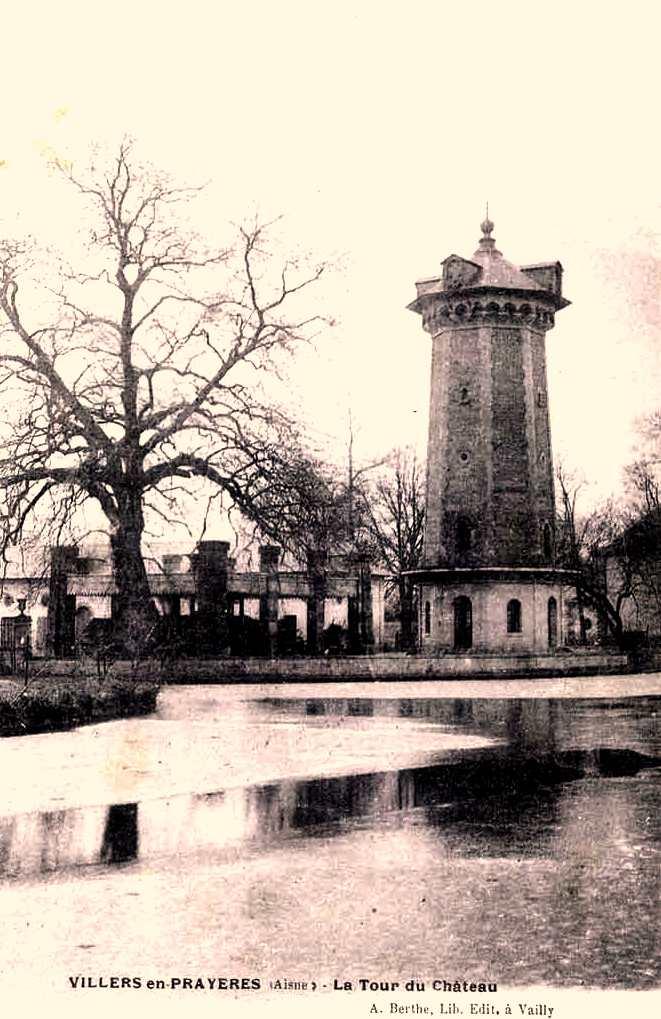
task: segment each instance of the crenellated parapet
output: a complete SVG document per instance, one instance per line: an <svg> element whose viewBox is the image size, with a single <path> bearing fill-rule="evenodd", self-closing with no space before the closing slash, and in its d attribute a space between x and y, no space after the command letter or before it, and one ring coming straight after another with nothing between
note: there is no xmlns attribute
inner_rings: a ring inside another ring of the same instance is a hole
<svg viewBox="0 0 661 1019"><path fill-rule="evenodd" d="M554 327L555 319L555 305L542 295L515 300L510 292L499 294L490 291L483 296L471 296L463 292L459 294L449 294L442 292L424 295L420 302L423 328L432 335L449 325L455 326L480 324L514 326L523 326L539 331L546 331Z"/></svg>
<svg viewBox="0 0 661 1019"><path fill-rule="evenodd" d="M482 237L472 260L453 254L443 259L441 276L423 279L416 284L417 297L408 307L422 316L423 328L433 335L446 325L456 326L482 324L525 326L544 332L554 326L554 312L570 304L562 295L562 266L558 261L519 267L504 259L491 236L494 224L487 218L482 224Z"/></svg>

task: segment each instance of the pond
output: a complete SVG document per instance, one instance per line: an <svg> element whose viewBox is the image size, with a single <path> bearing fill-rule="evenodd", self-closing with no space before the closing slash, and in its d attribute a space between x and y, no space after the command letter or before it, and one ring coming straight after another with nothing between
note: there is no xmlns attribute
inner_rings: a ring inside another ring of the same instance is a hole
<svg viewBox="0 0 661 1019"><path fill-rule="evenodd" d="M466 697L419 696L412 682L405 696L389 696L387 684L353 684L347 688L169 687L160 694L157 715L0 743L0 768L11 777L0 822L0 872L3 878L2 979L28 979L37 957L48 972L171 971L185 958L191 971L301 980L376 976L493 980L500 984L656 988L660 981L657 929L661 882L659 800L661 753L658 696L498 697L495 685L483 683L484 696Z"/></svg>

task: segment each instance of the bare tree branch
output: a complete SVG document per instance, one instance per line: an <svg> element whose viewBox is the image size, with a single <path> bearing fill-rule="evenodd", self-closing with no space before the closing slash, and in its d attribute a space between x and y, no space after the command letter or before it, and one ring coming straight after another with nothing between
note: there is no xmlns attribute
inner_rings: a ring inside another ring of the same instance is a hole
<svg viewBox="0 0 661 1019"><path fill-rule="evenodd" d="M278 358L308 341L323 319L310 306L305 292L322 276L324 265L300 271L290 259L276 269L263 226L241 227L236 250L213 250L187 229L178 211L199 189L174 187L159 174L138 168L131 142L125 142L107 168L84 179L64 165L60 170L90 209L88 265L63 268L56 286L45 281L48 273L27 244L3 241L0 251L0 391L19 408L5 428L0 457L0 513L3 523L3 546L20 540L31 516L59 489L83 498L96 500L108 520L120 612L150 612L149 586L140 548L147 512L165 519L177 500L155 501L175 479L188 491L196 478L223 493L270 535L281 527L274 507L292 506L286 487L295 479L291 459L279 451L297 445L288 417L259 396L255 373L277 371Z"/></svg>

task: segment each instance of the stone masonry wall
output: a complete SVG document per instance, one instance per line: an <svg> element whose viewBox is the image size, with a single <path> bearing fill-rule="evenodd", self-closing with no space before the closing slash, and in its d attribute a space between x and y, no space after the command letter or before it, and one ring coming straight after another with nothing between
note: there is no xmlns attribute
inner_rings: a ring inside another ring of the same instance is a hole
<svg viewBox="0 0 661 1019"><path fill-rule="evenodd" d="M552 459L547 396L544 333L524 327L456 326L439 330L433 337L428 456L427 509L424 562L428 567L529 566L553 564L554 502ZM544 550L544 525L548 525L550 549Z"/></svg>
<svg viewBox="0 0 661 1019"><path fill-rule="evenodd" d="M461 597L470 599L472 614L472 652L492 651L506 654L549 653L548 603L550 598L555 598L557 626L555 644L560 647L566 640L566 602L573 594L573 589L561 584L535 581L523 582L489 582L475 582L422 585L421 595L422 613L421 652L454 651L455 633L454 601ZM518 600L521 606L520 631L508 632L507 605L513 599ZM425 628L425 608L427 601L430 605L428 634Z"/></svg>

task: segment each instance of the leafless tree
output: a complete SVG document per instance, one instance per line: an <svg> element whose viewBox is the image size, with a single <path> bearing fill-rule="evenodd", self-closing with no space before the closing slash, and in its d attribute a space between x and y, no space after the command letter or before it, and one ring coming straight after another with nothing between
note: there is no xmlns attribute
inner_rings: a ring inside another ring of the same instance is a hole
<svg viewBox="0 0 661 1019"><path fill-rule="evenodd" d="M407 572L419 567L422 559L424 520L424 473L413 453L399 450L391 457L390 466L364 494L364 500L369 512L368 528L377 556L389 572L398 597L402 648L409 649L415 645L415 588Z"/></svg>
<svg viewBox="0 0 661 1019"><path fill-rule="evenodd" d="M577 511L577 500L584 481L575 479L563 464L559 463L556 468L560 506L557 534L556 560L559 565L576 572L577 577L584 577L593 550L595 525L599 518L597 514L579 515ZM585 595L583 583L578 582L576 588L580 635L580 642L584 643L586 638Z"/></svg>
<svg viewBox="0 0 661 1019"><path fill-rule="evenodd" d="M659 513L661 509L661 408L641 419L638 424L640 443L637 457L625 470L626 479L636 501L639 513Z"/></svg>
<svg viewBox="0 0 661 1019"><path fill-rule="evenodd" d="M646 581L645 541L639 533L640 529L635 523L636 515L628 508L609 500L586 513L580 511L580 493L585 483L575 478L561 463L556 469L560 506L557 533L556 561L558 565L575 572L581 643L585 641L586 633L585 607L590 605L596 609L607 629L617 644L622 645L624 638L623 608L628 600L636 602Z"/></svg>
<svg viewBox="0 0 661 1019"><path fill-rule="evenodd" d="M117 595L118 626L125 631L150 627L154 613L142 551L146 516L158 516L167 526L182 496L199 484L224 494L269 534L274 530L269 492L281 482L281 465L288 449L289 423L261 394L255 380L274 369L280 355L311 337L321 324L305 295L325 269L288 261L278 268L267 250L267 231L259 225L239 228L236 247L212 252L181 220L195 189L176 188L155 171L139 169L130 143L122 144L107 171L93 171L83 179L66 167L59 168L81 199L89 224L84 269L60 268L57 285L45 285L49 272L28 242L0 241L0 311L5 324L0 333L0 391L6 404L20 409L3 423L0 480L3 547L19 541L30 519L42 509L65 519L91 499L100 506L108 525Z"/></svg>
<svg viewBox="0 0 661 1019"><path fill-rule="evenodd" d="M324 606L327 588L327 576L331 554L344 555L359 572L369 557L364 546L364 529L362 524L365 514L365 506L355 485L355 478L350 467L348 483L338 469L299 449L290 448L288 463L280 473L279 484L272 486L269 495L268 515L279 541L295 558L306 566L310 591L307 617L308 650L315 654L321 652L324 623Z"/></svg>

